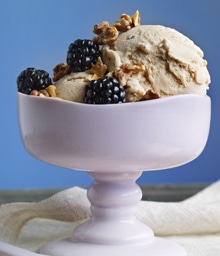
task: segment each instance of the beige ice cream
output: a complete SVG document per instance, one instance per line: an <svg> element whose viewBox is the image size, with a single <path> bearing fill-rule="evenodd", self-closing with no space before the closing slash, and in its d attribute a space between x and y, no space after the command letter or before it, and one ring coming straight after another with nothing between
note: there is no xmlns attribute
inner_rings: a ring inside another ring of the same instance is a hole
<svg viewBox="0 0 220 256"><path fill-rule="evenodd" d="M188 38L182 34L175 30L167 27L156 25L141 25L133 28L119 35L116 41L110 44L104 45L102 49L102 55L103 62L108 66L109 75L114 75L126 89L127 101L136 101L186 93L193 93L206 95L210 79L209 73L207 69L207 63L203 58L203 51Z"/></svg>
<svg viewBox="0 0 220 256"><path fill-rule="evenodd" d="M152 99L179 94L195 94L206 95L210 82L210 76L207 67L207 63L204 59L203 51L190 39L174 29L168 27L157 25L140 25L140 19L139 12L137 11L131 16L126 14L122 14L120 19L112 25L105 21L94 26L94 32L97 36L92 39L103 47L101 48L102 54L97 63L93 65L91 69L84 72L76 73L70 73L66 63L59 65L54 69L58 71L55 84L58 96L64 99L79 102L83 102L86 84L91 80L106 76L112 76L118 79L120 84L124 86L126 93L126 101L129 102ZM60 72L66 75L60 79Z"/></svg>
<svg viewBox="0 0 220 256"><path fill-rule="evenodd" d="M67 75L66 75L60 79L55 83L57 96L63 99L72 101L77 102L83 102L85 87L88 83L88 82L94 78L94 75L90 74L88 74L85 72L80 72L78 73L71 73Z"/></svg>
<svg viewBox="0 0 220 256"><path fill-rule="evenodd" d="M91 46L74 45L76 52L72 49L72 44L68 47L67 61L59 64L53 69L53 78L54 86L47 90L32 90L31 94L36 96L57 97L66 100L83 103L86 90L86 86L90 81L99 79L98 84L106 76L115 77L125 90L126 102L130 102L153 99L180 94L195 94L206 95L210 82L210 77L203 51L191 40L176 30L171 28L159 25L140 25L140 16L138 10L131 16L126 14L122 14L119 20L110 25L107 21L94 25L93 31L96 36L93 38L93 42L101 46L101 57L98 47L90 48ZM30 86L23 81L26 74L24 70L19 77L21 86L25 86L24 93L29 92ZM90 88L90 96L93 92L98 97L104 97L99 95L100 89L98 93ZM89 55L81 56L81 52L91 54ZM91 66L87 63L92 60ZM101 93L105 93L105 87ZM84 41L79 39L76 42ZM84 72L75 72L80 70ZM77 64L81 63L78 68Z"/></svg>

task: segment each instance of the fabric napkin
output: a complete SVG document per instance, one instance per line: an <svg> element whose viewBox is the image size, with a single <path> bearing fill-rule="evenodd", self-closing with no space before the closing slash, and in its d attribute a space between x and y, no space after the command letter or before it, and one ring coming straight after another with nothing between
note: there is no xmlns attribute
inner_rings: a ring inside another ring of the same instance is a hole
<svg viewBox="0 0 220 256"><path fill-rule="evenodd" d="M0 249L9 244L34 252L38 252L41 247L47 243L55 239L70 236L75 228L90 217L90 204L87 197L85 188L74 187L69 189L62 191L45 200L35 203L15 203L5 204L0 206ZM138 204L137 211L137 217L154 231L155 235L177 242L186 249L188 256L220 256L220 181L217 181L200 192L190 198L180 202L164 202L142 201ZM6 256L12 254L2 254Z"/></svg>

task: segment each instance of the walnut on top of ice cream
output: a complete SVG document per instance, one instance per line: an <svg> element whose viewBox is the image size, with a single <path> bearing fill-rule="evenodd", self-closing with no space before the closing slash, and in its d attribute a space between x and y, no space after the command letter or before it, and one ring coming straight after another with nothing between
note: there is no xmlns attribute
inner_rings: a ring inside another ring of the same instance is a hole
<svg viewBox="0 0 220 256"><path fill-rule="evenodd" d="M119 20L115 22L111 25L109 25L109 22L105 21L99 24L95 24L94 27L93 32L98 35L97 36L93 38L93 41L101 45L108 44L114 42L118 37L120 32L125 32L132 28L140 25L140 15L138 9L131 17L127 14L122 14Z"/></svg>
<svg viewBox="0 0 220 256"><path fill-rule="evenodd" d="M71 71L67 63L65 62L58 64L53 68L53 81L56 82L64 76L67 75L71 73Z"/></svg>

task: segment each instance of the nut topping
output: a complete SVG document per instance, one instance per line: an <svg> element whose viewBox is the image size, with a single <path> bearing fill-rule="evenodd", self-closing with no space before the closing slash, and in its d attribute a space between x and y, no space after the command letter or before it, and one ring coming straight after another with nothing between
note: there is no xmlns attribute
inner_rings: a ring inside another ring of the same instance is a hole
<svg viewBox="0 0 220 256"><path fill-rule="evenodd" d="M46 89L44 89L39 91L35 90L32 90L30 94L30 95L39 96L46 97L50 97L48 91L47 93Z"/></svg>
<svg viewBox="0 0 220 256"><path fill-rule="evenodd" d="M49 85L46 89L46 90L49 95L49 97L57 97L56 90L56 86L52 85Z"/></svg>
<svg viewBox="0 0 220 256"><path fill-rule="evenodd" d="M103 21L102 23L94 25L93 32L98 35L103 33L104 30L108 27L109 27L109 23L107 21Z"/></svg>
<svg viewBox="0 0 220 256"><path fill-rule="evenodd" d="M133 27L140 26L140 22L141 24L140 19L140 15L138 9L131 17L133 25Z"/></svg>
<svg viewBox="0 0 220 256"><path fill-rule="evenodd" d="M50 85L44 89L39 91L35 90L32 90L30 94L31 95L35 96L48 97L57 97L56 92L56 86L54 85Z"/></svg>
<svg viewBox="0 0 220 256"><path fill-rule="evenodd" d="M120 67L120 68L122 72L127 74L130 73L137 73L143 71L145 71L145 66L141 63L136 63L132 64L122 64Z"/></svg>
<svg viewBox="0 0 220 256"><path fill-rule="evenodd" d="M71 73L71 69L70 71L68 64L64 62L65 63L61 63L55 66L53 70L53 81L55 82L57 81L66 75Z"/></svg>
<svg viewBox="0 0 220 256"><path fill-rule="evenodd" d="M156 99L162 97L157 93L155 92L151 89L147 91L145 95L143 95L143 97L139 100L149 100Z"/></svg>
<svg viewBox="0 0 220 256"><path fill-rule="evenodd" d="M94 74L98 77L97 78L103 77L106 74L107 70L107 65L103 64L101 57L99 57L97 62L96 64L92 64L92 65L91 69L87 70L86 73L90 74Z"/></svg>
<svg viewBox="0 0 220 256"><path fill-rule="evenodd" d="M118 33L119 35L117 28L113 26L108 26L108 27L103 29L101 34L100 32L98 35L98 36L93 38L93 41L98 44L101 45L111 43L115 41L118 37Z"/></svg>
<svg viewBox="0 0 220 256"><path fill-rule="evenodd" d="M126 14L122 14L119 20L115 22L112 26L115 26L116 27L118 31L123 32L127 31L128 30L132 27L132 22L133 24L132 20L130 16Z"/></svg>
<svg viewBox="0 0 220 256"><path fill-rule="evenodd" d="M119 20L115 22L111 25L106 21L103 21L102 23L94 25L94 27L93 32L98 36L93 38L93 41L98 44L102 45L107 44L114 42L118 38L119 32L125 32L130 29L132 28L140 25L140 16L139 11L137 11L131 16L130 16L126 14L122 14Z"/></svg>

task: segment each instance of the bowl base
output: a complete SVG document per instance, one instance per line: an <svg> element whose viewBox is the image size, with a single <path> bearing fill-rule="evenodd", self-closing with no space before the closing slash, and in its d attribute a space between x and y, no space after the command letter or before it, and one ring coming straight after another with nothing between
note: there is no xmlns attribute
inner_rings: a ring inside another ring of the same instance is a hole
<svg viewBox="0 0 220 256"><path fill-rule="evenodd" d="M129 245L129 244L125 245L125 244L119 245L98 244L78 243L74 243L68 238L54 241L50 243L41 249L40 253L45 254L51 256L79 256L83 255L90 256L113 256L111 255L118 256L124 255L129 256L135 256L133 255L140 256L186 256L187 254L184 248L173 242L162 238L154 237L151 241L145 244L133 244Z"/></svg>
<svg viewBox="0 0 220 256"><path fill-rule="evenodd" d="M89 189L87 194L88 198L91 203L91 211L92 215L90 219L77 227L74 231L72 236L68 238L56 240L51 242L41 249L41 253L51 256L79 256L83 255L90 256L119 256L123 255L130 256L186 256L185 250L177 244L165 239L155 237L153 232L150 227L139 221L136 217L137 204L142 199L142 192L140 188L136 183L136 180L143 172L119 173L107 173L89 172L90 176L95 180Z"/></svg>

